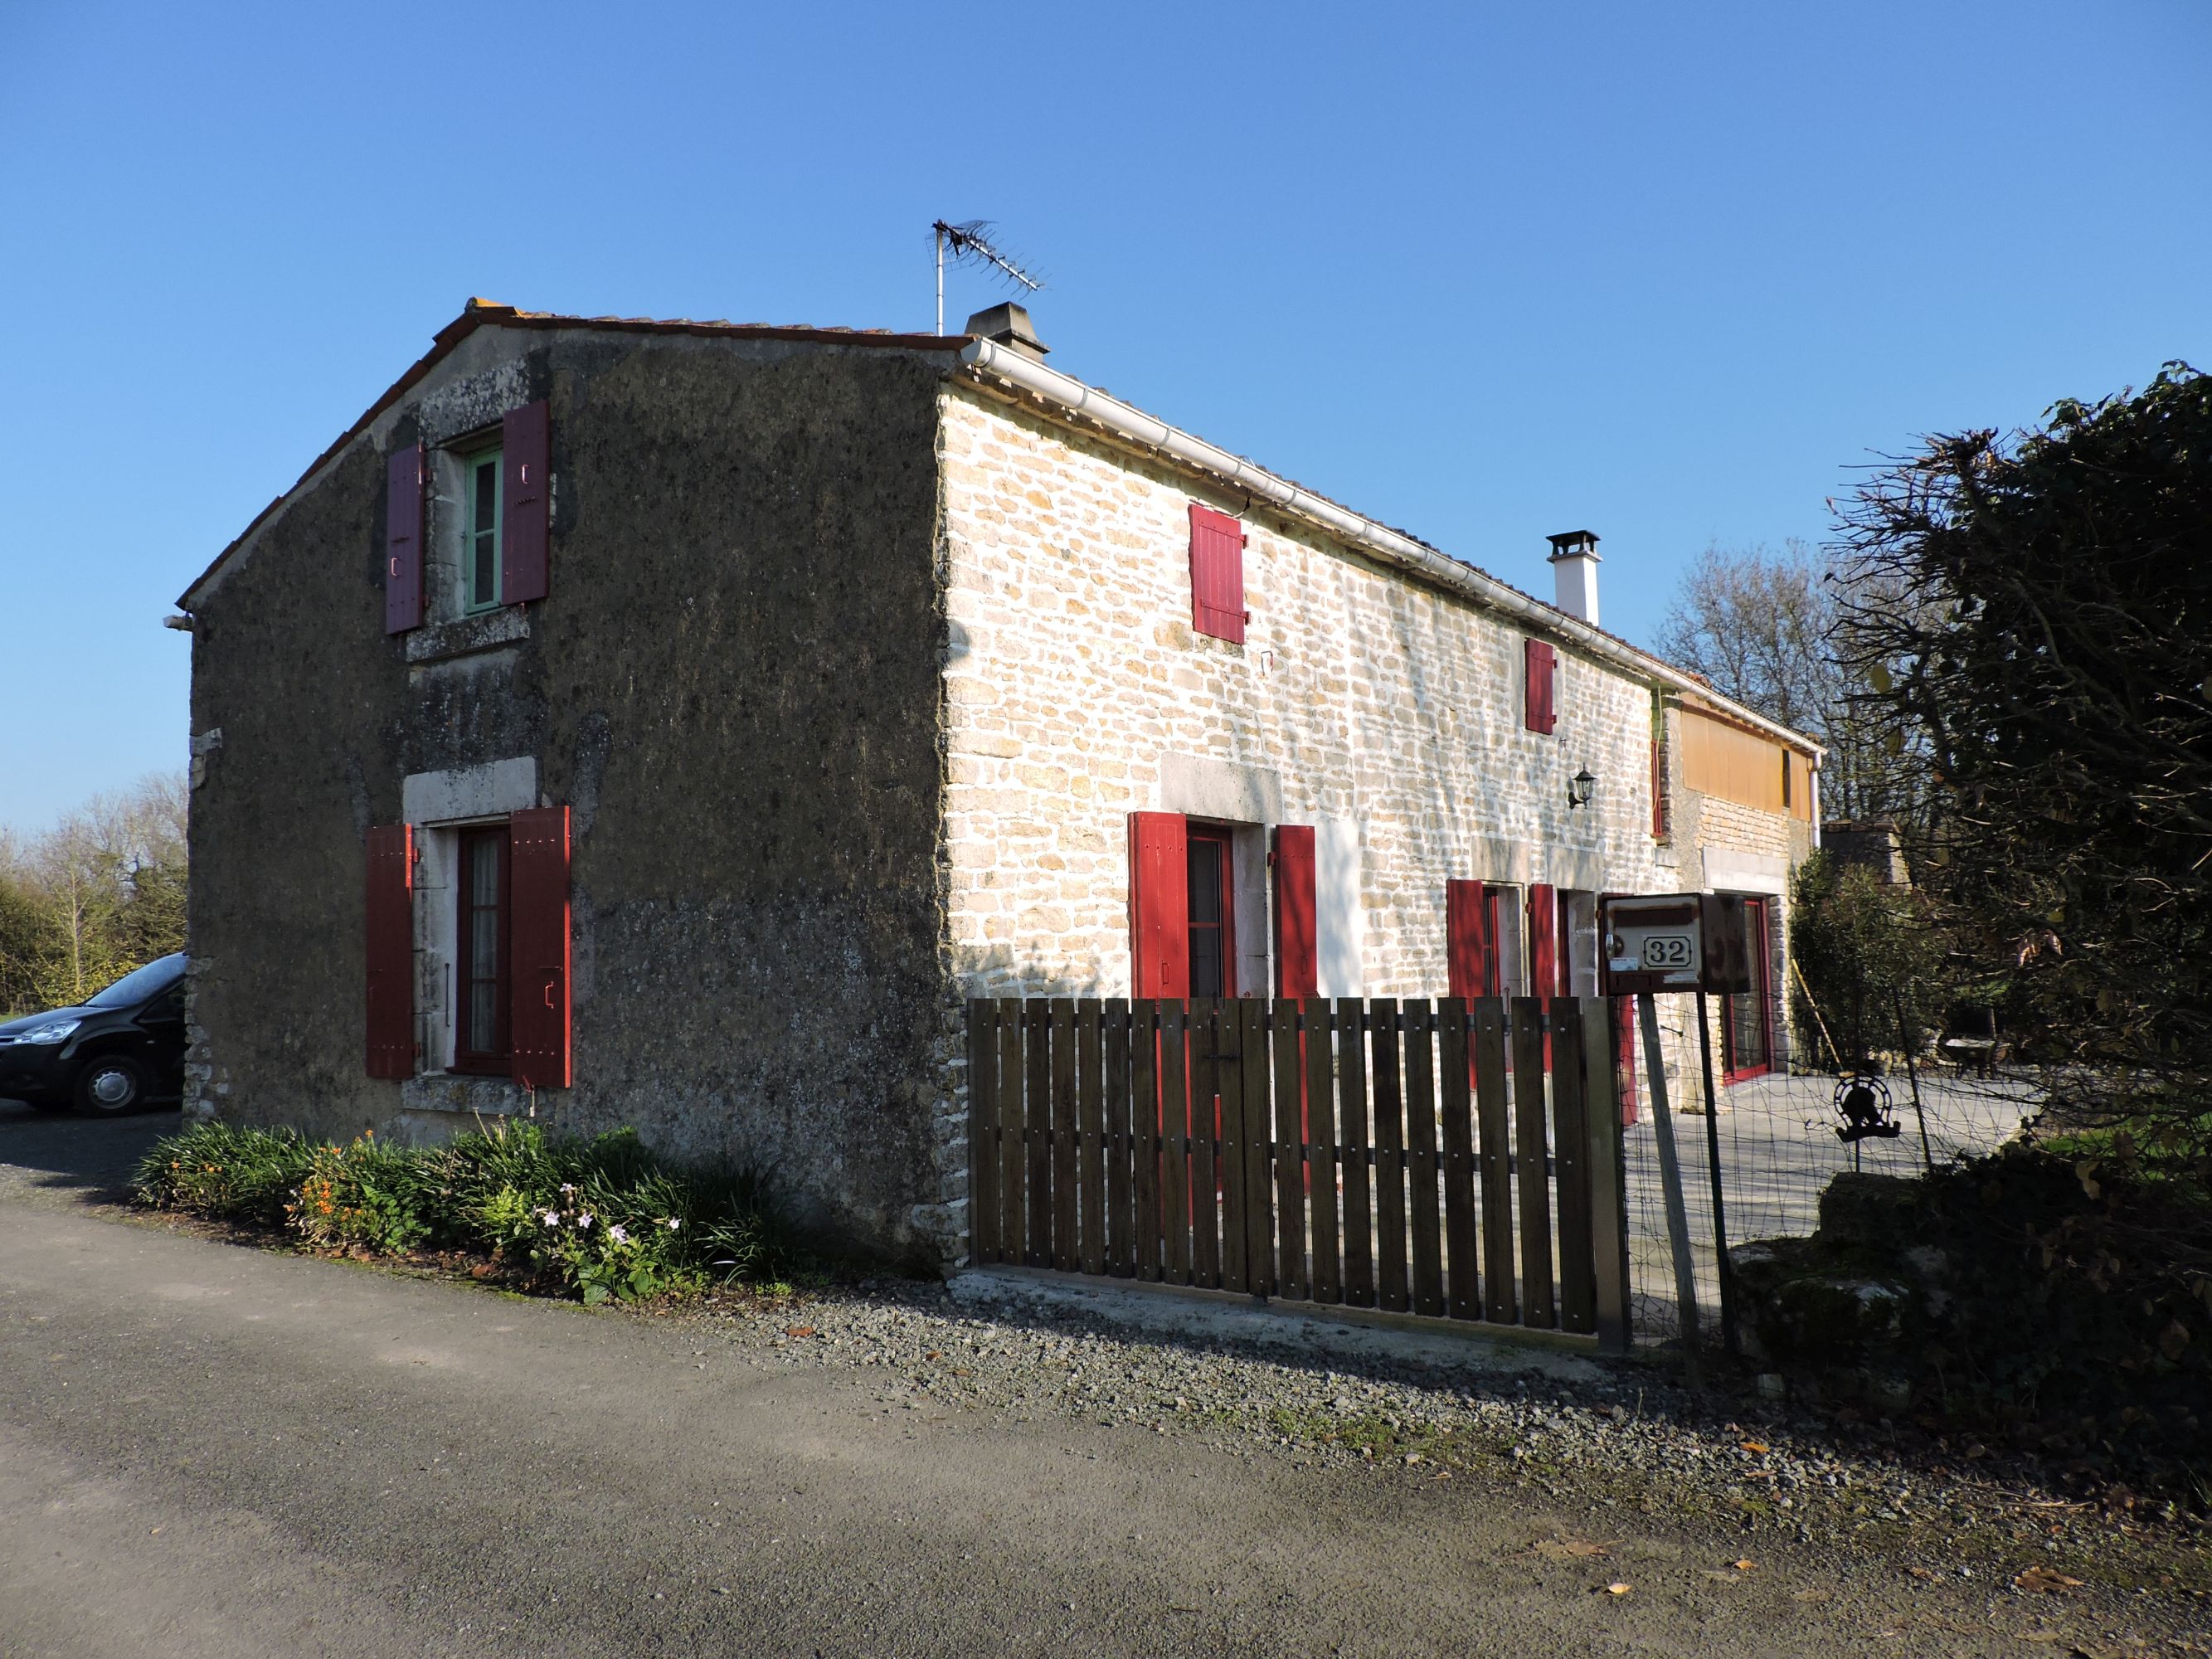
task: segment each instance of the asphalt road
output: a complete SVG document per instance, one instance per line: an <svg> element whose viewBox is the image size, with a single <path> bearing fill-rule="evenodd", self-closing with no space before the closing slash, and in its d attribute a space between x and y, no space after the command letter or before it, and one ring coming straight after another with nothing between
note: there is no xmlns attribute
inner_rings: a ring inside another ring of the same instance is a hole
<svg viewBox="0 0 2212 1659"><path fill-rule="evenodd" d="M885 1412L864 1381L769 1367L703 1320L598 1312L208 1241L88 1206L173 1116L112 1125L45 1121L0 1106L0 1651L10 1656L497 1655L1138 1653L2065 1653L2019 1643L2039 1615L1762 1540L1756 1572L1724 1572L1729 1541L1649 1516L1563 1514L1509 1488L1419 1481L1386 1469L1303 1468L1122 1426L937 1407ZM1550 1559L1534 1543L1582 1534L1612 1541L1604 1561Z"/></svg>

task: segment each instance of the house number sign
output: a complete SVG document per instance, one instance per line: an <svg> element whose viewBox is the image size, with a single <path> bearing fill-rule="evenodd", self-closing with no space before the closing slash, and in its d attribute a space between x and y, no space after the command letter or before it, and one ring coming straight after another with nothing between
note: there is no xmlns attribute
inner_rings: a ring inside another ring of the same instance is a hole
<svg viewBox="0 0 2212 1659"><path fill-rule="evenodd" d="M1608 995L1662 992L1731 992L1747 988L1748 969L1744 905L1736 896L1689 893L1652 896L1610 896L1601 901L1601 992Z"/></svg>

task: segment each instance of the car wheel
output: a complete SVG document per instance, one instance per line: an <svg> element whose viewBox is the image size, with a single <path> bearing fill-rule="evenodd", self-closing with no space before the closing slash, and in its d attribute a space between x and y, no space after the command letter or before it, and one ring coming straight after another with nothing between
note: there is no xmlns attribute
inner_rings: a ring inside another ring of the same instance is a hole
<svg viewBox="0 0 2212 1659"><path fill-rule="evenodd" d="M120 1116L143 1104L150 1086L150 1077L143 1064L126 1055L102 1055L89 1060L79 1076L75 1091L76 1110L89 1116Z"/></svg>

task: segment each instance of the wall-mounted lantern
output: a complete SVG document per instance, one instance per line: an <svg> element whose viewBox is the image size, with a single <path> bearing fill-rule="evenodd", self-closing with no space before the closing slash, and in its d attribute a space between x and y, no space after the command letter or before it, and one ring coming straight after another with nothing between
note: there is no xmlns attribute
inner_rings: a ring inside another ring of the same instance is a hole
<svg viewBox="0 0 2212 1659"><path fill-rule="evenodd" d="M1588 805L1591 799L1596 781L1593 775L1585 768L1581 769L1571 779L1567 787L1567 798L1571 808L1577 808Z"/></svg>

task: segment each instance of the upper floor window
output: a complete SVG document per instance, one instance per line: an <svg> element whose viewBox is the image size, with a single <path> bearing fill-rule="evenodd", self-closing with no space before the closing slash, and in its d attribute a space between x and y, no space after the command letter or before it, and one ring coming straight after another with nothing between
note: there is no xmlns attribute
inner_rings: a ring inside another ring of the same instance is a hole
<svg viewBox="0 0 2212 1659"><path fill-rule="evenodd" d="M472 611L494 608L501 603L501 534L502 525L501 452L495 449L468 456L463 567L465 610Z"/></svg>

